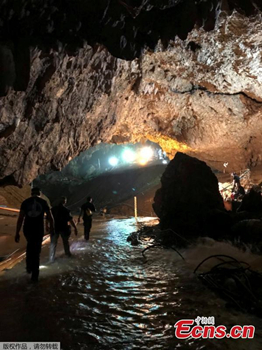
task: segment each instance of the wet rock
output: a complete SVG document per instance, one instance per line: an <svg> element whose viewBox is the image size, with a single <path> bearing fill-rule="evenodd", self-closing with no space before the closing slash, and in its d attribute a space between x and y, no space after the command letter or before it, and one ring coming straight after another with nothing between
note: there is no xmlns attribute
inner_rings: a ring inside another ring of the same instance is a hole
<svg viewBox="0 0 262 350"><path fill-rule="evenodd" d="M204 231L205 229L207 235L212 238L217 239L229 238L231 233L231 228L234 221L232 216L231 213L230 213L223 209L213 209L215 210L210 210L207 214L206 221L204 225Z"/></svg>
<svg viewBox="0 0 262 350"><path fill-rule="evenodd" d="M22 185L31 181L38 175L51 169L59 170L82 151L101 142L136 142L146 137L158 143L172 157L180 150L196 156L222 171L224 162L229 162L228 171L261 165L262 87L260 79L262 30L260 1L242 1L220 2L211 0L203 1L120 1L78 1L77 10L73 1L43 1L28 0L17 2L9 0L0 2L0 109L0 184L6 183Z"/></svg>
<svg viewBox="0 0 262 350"><path fill-rule="evenodd" d="M223 211L223 201L218 189L218 183L217 179L209 167L202 161L179 152L178 152L175 157L168 165L161 179L162 186L156 196L156 200L154 206L156 213L160 214L160 223L162 229L172 229L177 232L184 235L194 236L201 235L207 227L208 221L208 215L216 216L215 211ZM161 196L162 201L158 200Z"/></svg>
<svg viewBox="0 0 262 350"><path fill-rule="evenodd" d="M244 220L254 219L253 214L247 211L240 211L242 212L237 212L232 215L233 221L233 225ZM259 219L257 218L255 217L255 219Z"/></svg>
<svg viewBox="0 0 262 350"><path fill-rule="evenodd" d="M162 208L163 204L162 193L161 187L160 189L157 189L157 190L154 197L154 203L152 205L154 211L159 218L162 216Z"/></svg>
<svg viewBox="0 0 262 350"><path fill-rule="evenodd" d="M128 240L126 241L131 243L131 245L136 246L142 243L139 241L138 234L135 232L134 232L130 234L127 239Z"/></svg>
<svg viewBox="0 0 262 350"><path fill-rule="evenodd" d="M246 194L243 199L241 204L238 209L238 212L242 212L242 211L246 212L251 213L258 216L262 214L262 209L261 192L256 190L252 188L249 193Z"/></svg>
<svg viewBox="0 0 262 350"><path fill-rule="evenodd" d="M250 219L248 220L243 220L239 222L232 227L233 236L238 239L242 242L247 244L251 244L261 252L262 250L262 221L257 219Z"/></svg>

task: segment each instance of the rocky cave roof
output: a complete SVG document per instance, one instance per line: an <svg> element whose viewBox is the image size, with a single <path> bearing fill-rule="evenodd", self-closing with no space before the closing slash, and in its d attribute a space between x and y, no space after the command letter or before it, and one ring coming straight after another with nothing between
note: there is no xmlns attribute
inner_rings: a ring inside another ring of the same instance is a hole
<svg viewBox="0 0 262 350"><path fill-rule="evenodd" d="M179 150L204 160L212 167L222 170L224 163L228 163L228 170L238 171L246 167L255 168L261 166L262 94L262 40L261 1L227 0L186 1L178 0L106 0L89 1L35 0L7 0L0 3L0 174L1 184L11 182L20 185L28 183L38 175L50 169L61 169L71 159L87 148L101 142L115 143L134 142L145 139L157 142L172 157Z"/></svg>

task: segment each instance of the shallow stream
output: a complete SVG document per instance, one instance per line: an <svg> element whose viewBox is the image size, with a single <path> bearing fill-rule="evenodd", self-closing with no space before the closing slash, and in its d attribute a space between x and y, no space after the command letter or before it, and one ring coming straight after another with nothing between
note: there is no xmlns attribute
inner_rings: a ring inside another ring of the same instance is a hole
<svg viewBox="0 0 262 350"><path fill-rule="evenodd" d="M259 318L228 307L226 302L202 284L193 273L197 264L209 255L223 253L248 262L255 268L262 268L262 258L248 252L244 253L227 243L219 243L209 239L202 239L196 246L180 252L185 257L184 262L174 250L151 249L146 252L146 260L141 253L143 246L132 247L126 240L129 233L136 230L136 222L132 219L114 219L108 220L95 220L90 241L86 243L81 236L71 241L71 249L74 256L70 259L63 257L62 246L58 250L56 263L48 265L48 246L43 247L41 262L40 280L37 285L29 283L29 278L25 273L25 265L24 260L0 277L1 317L0 341L59 341L63 350L94 349L215 349L258 349L262 349L262 323ZM215 325L224 325L228 327L238 324L256 326L255 338L251 340L214 339L206 340L177 340L174 335L174 323L183 318L194 318L198 316L215 316Z"/></svg>

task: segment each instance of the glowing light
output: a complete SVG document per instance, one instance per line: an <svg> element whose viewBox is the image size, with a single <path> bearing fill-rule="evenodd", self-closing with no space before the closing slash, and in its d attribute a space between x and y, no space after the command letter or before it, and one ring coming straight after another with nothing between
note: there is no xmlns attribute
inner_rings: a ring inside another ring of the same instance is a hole
<svg viewBox="0 0 262 350"><path fill-rule="evenodd" d="M127 162L132 162L134 161L136 157L135 153L131 150L127 148L127 149L124 150L122 155L122 159Z"/></svg>
<svg viewBox="0 0 262 350"><path fill-rule="evenodd" d="M147 164L148 162L148 160L144 158L139 158L138 161L139 164L142 165L142 166Z"/></svg>
<svg viewBox="0 0 262 350"><path fill-rule="evenodd" d="M110 157L108 161L111 166L116 166L118 164L119 160L115 157L111 157L111 159Z"/></svg>
<svg viewBox="0 0 262 350"><path fill-rule="evenodd" d="M174 157L177 151L183 152L194 151L190 147L183 143L181 143L168 137L163 135L153 136L147 133L146 138L149 140L156 143L165 151L169 158Z"/></svg>
<svg viewBox="0 0 262 350"><path fill-rule="evenodd" d="M168 163L167 160L163 160L162 162L163 164L167 164Z"/></svg>
<svg viewBox="0 0 262 350"><path fill-rule="evenodd" d="M142 159L150 160L153 156L153 151L151 147L143 147L140 151L140 155Z"/></svg>

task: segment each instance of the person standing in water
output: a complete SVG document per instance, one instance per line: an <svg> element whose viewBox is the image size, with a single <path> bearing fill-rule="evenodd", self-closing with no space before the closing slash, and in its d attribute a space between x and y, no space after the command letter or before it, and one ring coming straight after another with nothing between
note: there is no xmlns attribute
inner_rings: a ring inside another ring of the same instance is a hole
<svg viewBox="0 0 262 350"><path fill-rule="evenodd" d="M39 267L41 250L42 242L44 234L44 215L45 213L50 226L50 232L52 233L54 229L54 223L52 215L49 207L46 201L40 198L41 192L39 188L36 187L31 190L31 197L22 202L17 224L15 239L15 242L19 243L20 239L20 231L23 224L23 229L24 235L27 241L26 256L26 269L29 274L31 274L31 279L34 283L38 281L39 273Z"/></svg>
<svg viewBox="0 0 262 350"><path fill-rule="evenodd" d="M78 223L80 223L81 216L82 216L84 224L84 236L87 241L89 240L90 231L92 226L92 218L93 212L97 211L96 210L92 202L93 201L92 197L87 197L87 202L82 205L78 220Z"/></svg>
<svg viewBox="0 0 262 350"><path fill-rule="evenodd" d="M67 201L67 197L62 197L60 201L59 205L53 207L51 211L54 219L55 225L55 231L51 235L50 252L49 261L54 263L57 243L60 234L62 238L65 253L69 258L71 255L69 244L69 239L71 232L71 226L67 224L69 221L75 231L75 235L77 235L77 229L73 218L70 213L70 210L65 207Z"/></svg>

